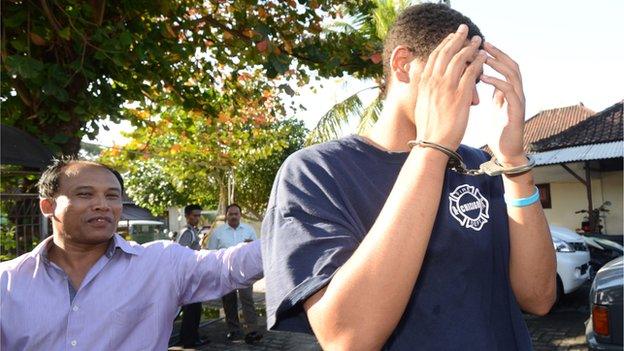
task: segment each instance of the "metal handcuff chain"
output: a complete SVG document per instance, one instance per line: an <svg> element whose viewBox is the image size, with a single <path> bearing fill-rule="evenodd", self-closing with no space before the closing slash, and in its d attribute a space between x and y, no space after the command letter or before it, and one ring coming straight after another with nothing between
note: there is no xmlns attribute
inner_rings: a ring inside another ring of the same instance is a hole
<svg viewBox="0 0 624 351"><path fill-rule="evenodd" d="M515 167L506 168L500 164L494 158L481 164L478 169L468 169L461 156L456 152L441 145L423 140L413 140L408 142L408 146L412 148L416 146L433 148L449 156L447 167L448 168L460 174L472 176L486 175L491 176L497 176L503 174L519 174L524 173L532 169L535 165L535 160L527 154L528 162L527 164Z"/></svg>

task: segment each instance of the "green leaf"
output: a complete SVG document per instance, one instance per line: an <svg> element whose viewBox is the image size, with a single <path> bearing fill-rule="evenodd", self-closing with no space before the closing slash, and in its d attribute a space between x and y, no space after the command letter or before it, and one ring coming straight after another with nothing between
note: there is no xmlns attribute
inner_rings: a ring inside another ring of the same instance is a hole
<svg viewBox="0 0 624 351"><path fill-rule="evenodd" d="M270 55L269 58L269 62L270 62L272 66L278 74L281 74L285 73L288 69L288 63L285 59L284 56L280 56Z"/></svg>
<svg viewBox="0 0 624 351"><path fill-rule="evenodd" d="M13 40L10 42L11 46L20 52L24 52L28 50L28 47L25 41L21 39L15 39L17 40Z"/></svg>
<svg viewBox="0 0 624 351"><path fill-rule="evenodd" d="M50 141L56 144L64 144L69 140L69 136L68 136L64 134L56 134Z"/></svg>
<svg viewBox="0 0 624 351"><path fill-rule="evenodd" d="M132 37L129 31L124 31L119 37L119 41L122 46L125 47L129 47L132 43Z"/></svg>
<svg viewBox="0 0 624 351"><path fill-rule="evenodd" d="M28 56L10 55L6 60L8 66L13 72L22 78L27 79L33 79L37 78L40 74L44 67L43 63Z"/></svg>
<svg viewBox="0 0 624 351"><path fill-rule="evenodd" d="M3 25L9 28L15 28L20 26L26 21L28 16L28 12L26 11L21 11L14 14L12 14L14 15L5 17L3 13L2 21Z"/></svg>
<svg viewBox="0 0 624 351"><path fill-rule="evenodd" d="M62 39L66 40L70 40L71 35L70 28L71 27L66 27L64 28L58 32L58 34Z"/></svg>

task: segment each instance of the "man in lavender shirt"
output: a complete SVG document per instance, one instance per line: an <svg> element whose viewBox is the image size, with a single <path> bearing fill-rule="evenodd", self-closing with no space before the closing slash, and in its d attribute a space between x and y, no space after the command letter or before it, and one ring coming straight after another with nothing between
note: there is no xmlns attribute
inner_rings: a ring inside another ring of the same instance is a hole
<svg viewBox="0 0 624 351"><path fill-rule="evenodd" d="M172 322L179 306L200 301L215 299L235 289L250 286L263 275L259 241L217 251L196 251L164 240L141 245L126 241L114 232L122 210L123 179L116 171L95 162L64 159L57 161L44 172L39 183L41 212L52 221L53 234L30 252L10 261L0 263L0 350L166 350L172 329Z"/></svg>

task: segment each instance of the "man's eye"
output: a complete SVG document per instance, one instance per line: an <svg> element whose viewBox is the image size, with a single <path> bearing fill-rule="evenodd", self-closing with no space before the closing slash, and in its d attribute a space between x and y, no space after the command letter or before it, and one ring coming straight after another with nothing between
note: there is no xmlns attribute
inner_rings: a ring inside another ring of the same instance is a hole
<svg viewBox="0 0 624 351"><path fill-rule="evenodd" d="M110 194L106 196L110 199L118 199L119 197L119 195L117 194Z"/></svg>
<svg viewBox="0 0 624 351"><path fill-rule="evenodd" d="M87 197L91 195L91 193L83 192L79 193L78 192L77 196L82 197Z"/></svg>

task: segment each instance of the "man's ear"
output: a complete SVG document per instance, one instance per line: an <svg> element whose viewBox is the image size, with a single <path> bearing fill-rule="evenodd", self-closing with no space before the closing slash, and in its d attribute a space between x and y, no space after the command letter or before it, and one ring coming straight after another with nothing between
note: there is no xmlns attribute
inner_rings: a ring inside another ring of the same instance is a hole
<svg viewBox="0 0 624 351"><path fill-rule="evenodd" d="M40 209L44 216L48 218L52 218L53 217L56 205L55 200L51 198L41 198L39 202Z"/></svg>
<svg viewBox="0 0 624 351"><path fill-rule="evenodd" d="M414 57L411 51L408 47L402 45L398 45L393 51L390 60L391 72L391 76L395 79L401 82L405 83L409 83L410 79L410 65L412 62Z"/></svg>

